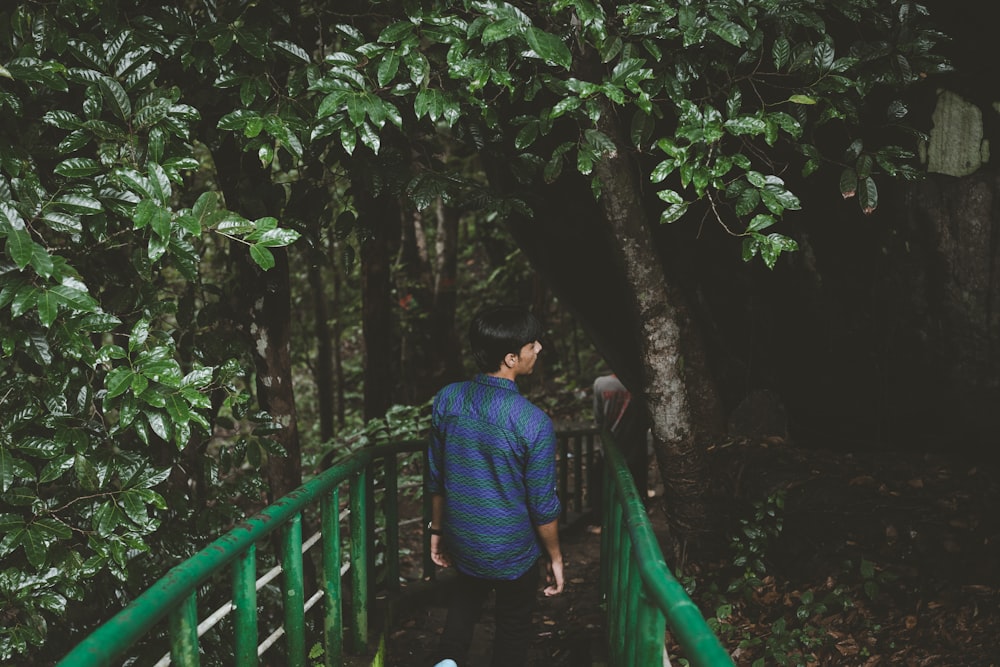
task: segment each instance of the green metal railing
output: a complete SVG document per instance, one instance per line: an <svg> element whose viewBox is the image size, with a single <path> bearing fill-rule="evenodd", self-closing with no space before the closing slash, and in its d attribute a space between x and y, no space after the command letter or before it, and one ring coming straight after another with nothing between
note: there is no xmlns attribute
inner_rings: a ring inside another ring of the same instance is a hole
<svg viewBox="0 0 1000 667"><path fill-rule="evenodd" d="M625 461L610 435L605 432L601 436L605 458L601 543L601 589L606 599L607 639L611 667L643 667L666 664L665 629L667 623L690 663L696 667L732 667L734 663L708 626L700 611L667 566L652 527Z"/></svg>
<svg viewBox="0 0 1000 667"><path fill-rule="evenodd" d="M398 459L401 454L422 451L425 443L408 441L359 450L219 538L168 573L68 653L56 667L85 667L108 665L128 654L134 656L136 645L167 621L170 651L156 665L198 666L202 650L198 641L223 616L232 613L231 636L216 638L231 645L237 666L257 666L259 657L284 637L282 664L292 667L306 666L306 613L322 600L322 620L317 624L326 666L342 665L349 656L373 656L369 624L378 580L391 595L400 588ZM695 667L729 667L733 664L666 564L622 457L607 434L603 434L606 458L602 542L602 589L607 601L608 643L613 666L644 667L663 664L665 619ZM589 510L585 479L594 465L596 429L577 429L558 432L559 493L564 505L563 523ZM261 642L258 590L281 573L280 627ZM199 589L214 583L229 569L231 599L199 623ZM377 573L375 566L375 475L382 470L385 560ZM305 551L313 544L320 544L319 589L306 600ZM258 578L258 545L276 542L279 565ZM320 531L303 543L303 514L318 504ZM435 568L429 556L429 533L423 531L422 579L435 579ZM346 516L349 533L347 564L343 564L341 525ZM430 517L430 498L423 498L420 522L425 527ZM347 486L349 497L345 511L340 510L340 487ZM375 663L385 644L375 650Z"/></svg>
<svg viewBox="0 0 1000 667"><path fill-rule="evenodd" d="M385 489L385 582L390 591L399 586L397 455L421 450L423 442L403 442L360 450L236 527L170 571L105 624L98 628L59 662L58 667L106 666L122 656L163 619L169 618L169 662L186 667L199 665L199 636L209 628L198 622L198 588L231 566L232 601L216 613L232 610L234 659L242 667L258 665L258 657L284 635L284 661L288 667L303 667L306 663L305 613L320 598L325 603L322 629L325 665L333 667L343 664L346 642L356 655L368 651L370 610L375 586L372 545L374 537L373 479L377 461L383 461ZM257 545L275 534L279 537L283 624L260 644L257 591L262 585L257 576ZM305 601L302 528L303 511L316 504L320 504L322 584L316 594ZM340 488L345 482L349 490L349 564L342 567ZM342 577L350 571L350 608L343 610ZM429 507L425 501L422 514L429 516Z"/></svg>

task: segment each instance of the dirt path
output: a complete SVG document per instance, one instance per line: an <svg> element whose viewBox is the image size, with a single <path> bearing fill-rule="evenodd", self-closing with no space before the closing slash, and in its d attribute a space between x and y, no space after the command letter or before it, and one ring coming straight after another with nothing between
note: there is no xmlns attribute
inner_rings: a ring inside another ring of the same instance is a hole
<svg viewBox="0 0 1000 667"><path fill-rule="evenodd" d="M694 585L692 597L706 616L719 623L719 636L738 666L829 665L839 667L1000 667L1000 466L953 454L932 455L879 452L832 453L788 446L745 443L712 450L715 510L725 527L715 532L717 542L686 564L684 573ZM598 601L599 537L580 529L564 534L563 541L569 586L561 597L539 600L530 666L582 667L603 661L603 612ZM434 645L444 621L444 599L440 598L400 619L390 641L389 667L420 667L421 657ZM476 633L472 666L487 665L492 620L487 612ZM662 509L653 510L654 529L662 536ZM740 557L759 564L755 582ZM668 642L672 660L678 648Z"/></svg>
<svg viewBox="0 0 1000 667"><path fill-rule="evenodd" d="M603 616L598 591L600 536L588 533L582 525L561 535L567 585L564 594L549 599L539 594L538 605L533 618L535 636L529 656L529 665L553 667L577 667L603 661ZM449 573L442 573L443 590L429 599L429 604L403 614L396 624L397 629L390 637L387 667L420 667L424 658L435 646L445 620ZM488 666L493 634L493 620L489 603L476 629L468 667Z"/></svg>

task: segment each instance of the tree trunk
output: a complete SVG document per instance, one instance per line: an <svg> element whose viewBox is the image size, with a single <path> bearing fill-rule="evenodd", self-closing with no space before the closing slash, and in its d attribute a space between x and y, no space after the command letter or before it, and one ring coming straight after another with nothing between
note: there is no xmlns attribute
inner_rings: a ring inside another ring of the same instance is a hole
<svg viewBox="0 0 1000 667"><path fill-rule="evenodd" d="M461 347L456 329L459 213L439 199L436 206L437 225L435 238L434 279L430 334L434 352L432 372L437 386L459 379L464 374L460 351Z"/></svg>
<svg viewBox="0 0 1000 667"><path fill-rule="evenodd" d="M346 412L345 381L342 352L343 327L341 322L343 309L342 304L342 277L340 259L340 245L331 232L329 236L330 246L330 256L332 261L333 289L332 311L333 323L332 331L333 365L332 369L335 380L335 411L337 428L343 428L346 423Z"/></svg>
<svg viewBox="0 0 1000 667"><path fill-rule="evenodd" d="M320 441L329 442L334 434L333 357L333 342L330 329L328 308L322 269L318 262L310 262L308 269L308 279L313 295L314 315L315 321L314 325L317 347L317 355L315 377L317 388L317 400L320 424Z"/></svg>
<svg viewBox="0 0 1000 667"><path fill-rule="evenodd" d="M239 280L236 296L247 319L245 325L254 354L258 405L283 427L269 436L285 450L285 456L269 456L266 465L270 499L274 501L301 485L301 457L291 369L290 346L290 283L287 253L284 248L272 248L276 263L270 271L262 271L253 263L243 244L234 244L230 251L238 255ZM214 152L217 174L229 207L250 219L279 215L281 204L269 177L252 156L242 153L231 138L226 138Z"/></svg>
<svg viewBox="0 0 1000 667"><path fill-rule="evenodd" d="M360 184L354 188L359 214L359 227L365 231L361 247L361 278L363 334L365 345L364 384L364 420L382 417L393 403L392 389L395 385L392 304L391 266L393 241L398 238L400 214L396 199L389 193L384 191L378 195L370 196L365 186Z"/></svg>
<svg viewBox="0 0 1000 667"><path fill-rule="evenodd" d="M267 466L267 473L271 502L275 501L301 485L301 456L291 372L290 341L290 288L288 258L286 248L271 248L276 264L268 271L261 271L255 266L248 266L246 272L252 279L252 293L258 296L252 303L250 331L255 349L258 400L261 405L282 428L270 436L286 451L284 456L269 455ZM248 255L244 261L249 265L251 261Z"/></svg>
<svg viewBox="0 0 1000 667"><path fill-rule="evenodd" d="M682 543L706 530L708 523L706 491L708 484L704 453L706 435L696 402L717 403L703 355L695 352L700 349L697 332L681 291L668 284L655 251L634 168L623 150L606 156L595 165L595 174L601 185L600 205L613 238L612 249L630 287L629 294L640 324L639 346L643 368L642 394L648 409L656 454L665 488L665 501L669 523L675 539ZM606 104L597 126L620 147L624 145L613 108Z"/></svg>

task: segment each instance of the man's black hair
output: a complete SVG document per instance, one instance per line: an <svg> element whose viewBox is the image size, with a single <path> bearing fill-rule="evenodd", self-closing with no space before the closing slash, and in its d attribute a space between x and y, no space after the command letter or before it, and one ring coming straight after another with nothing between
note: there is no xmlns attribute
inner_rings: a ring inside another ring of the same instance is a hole
<svg viewBox="0 0 1000 667"><path fill-rule="evenodd" d="M469 337L473 358L480 371L486 373L496 372L508 353L518 354L523 346L540 339L542 334L541 324L530 312L518 306L498 306L481 311L472 321L469 331Z"/></svg>

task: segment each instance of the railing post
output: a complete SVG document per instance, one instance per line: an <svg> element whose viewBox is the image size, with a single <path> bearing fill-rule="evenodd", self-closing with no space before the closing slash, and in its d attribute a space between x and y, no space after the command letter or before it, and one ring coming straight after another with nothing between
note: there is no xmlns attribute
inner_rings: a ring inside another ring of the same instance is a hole
<svg viewBox="0 0 1000 667"><path fill-rule="evenodd" d="M400 589L399 531L398 485L397 462L397 455L393 453L387 455L383 460L385 491L384 512L386 529L385 534L385 549L386 577L385 582L387 590L391 593L397 593Z"/></svg>
<svg viewBox="0 0 1000 667"><path fill-rule="evenodd" d="M198 624L197 611L197 592L192 592L171 612L169 621L171 644L171 657L173 664L183 667L199 667L199 652L197 628Z"/></svg>
<svg viewBox="0 0 1000 667"><path fill-rule="evenodd" d="M326 667L339 667L343 661L343 620L342 613L341 556L339 506L339 487L334 487L331 492L324 495L321 501L322 545L323 549L322 556L325 597L324 643L325 649L324 655Z"/></svg>
<svg viewBox="0 0 1000 667"><path fill-rule="evenodd" d="M652 665L661 663L664 649L665 623L665 616L659 608L653 605L643 589L636 626L636 636L641 639L636 651L636 664L643 665Z"/></svg>
<svg viewBox="0 0 1000 667"><path fill-rule="evenodd" d="M284 627L286 639L287 654L286 658L289 667L305 667L304 611L304 594L301 514L297 514L290 519L283 532L282 549L283 588L284 598Z"/></svg>
<svg viewBox="0 0 1000 667"><path fill-rule="evenodd" d="M626 639L623 646L624 664L635 665L641 664L636 661L637 644L640 639L636 633L639 599L642 583L634 550L631 547L631 540L626 540L625 546L628 553L624 558L627 566L623 591L625 600L624 621L624 635Z"/></svg>
<svg viewBox="0 0 1000 667"><path fill-rule="evenodd" d="M368 628L368 564L369 540L367 516L367 489L370 483L370 474L368 466L364 466L352 480L350 491L350 535L352 602L352 632L353 649L355 653L362 653L367 646Z"/></svg>
<svg viewBox="0 0 1000 667"><path fill-rule="evenodd" d="M256 546L251 544L235 561L233 571L233 605L235 640L235 656L236 664L242 667L255 667L258 663L257 649L258 639L256 581Z"/></svg>

